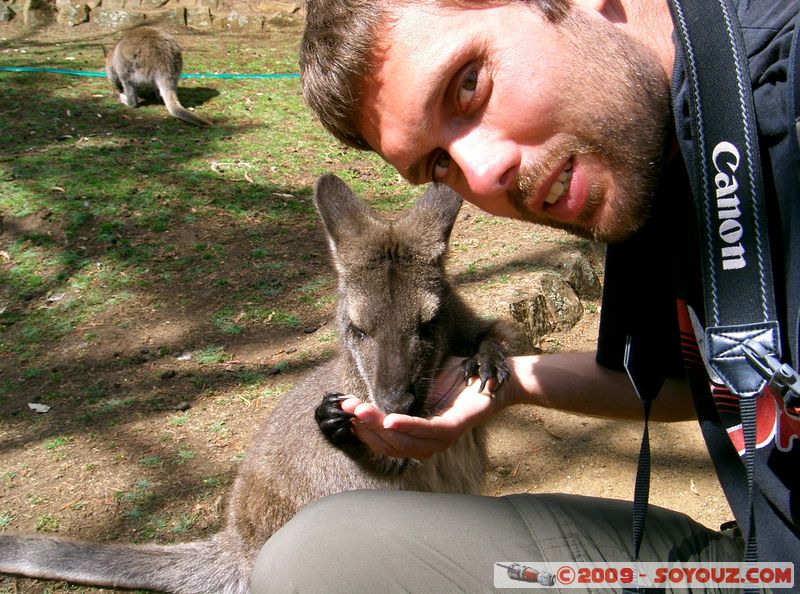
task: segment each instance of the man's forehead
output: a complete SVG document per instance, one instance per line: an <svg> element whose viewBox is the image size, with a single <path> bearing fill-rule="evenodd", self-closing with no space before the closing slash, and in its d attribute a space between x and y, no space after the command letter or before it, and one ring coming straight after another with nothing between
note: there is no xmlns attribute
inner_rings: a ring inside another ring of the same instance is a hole
<svg viewBox="0 0 800 594"><path fill-rule="evenodd" d="M372 149L397 168L399 173L413 184L424 181L420 163L416 157L417 149L430 135L434 114L451 77L457 69L463 54L477 41L480 29L479 23L475 23L474 30L465 27L464 19L456 18L467 11L437 7L432 1L416 4L405 4L395 9L376 44L369 73L361 82L360 95L361 106L357 125L360 132ZM456 17L452 19L444 19L440 17Z"/></svg>

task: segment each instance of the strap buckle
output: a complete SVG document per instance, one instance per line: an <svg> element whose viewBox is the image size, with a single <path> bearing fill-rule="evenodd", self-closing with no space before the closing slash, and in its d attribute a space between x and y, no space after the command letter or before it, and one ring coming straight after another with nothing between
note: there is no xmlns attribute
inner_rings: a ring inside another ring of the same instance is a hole
<svg viewBox="0 0 800 594"><path fill-rule="evenodd" d="M800 375L789 364L783 363L756 340L751 338L741 343L741 350L752 367L766 380L771 390L782 398L786 406L800 405Z"/></svg>

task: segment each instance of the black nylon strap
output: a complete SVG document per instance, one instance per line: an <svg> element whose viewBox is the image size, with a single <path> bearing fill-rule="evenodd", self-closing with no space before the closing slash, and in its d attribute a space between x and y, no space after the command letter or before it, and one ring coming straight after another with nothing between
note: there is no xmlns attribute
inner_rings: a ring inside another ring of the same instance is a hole
<svg viewBox="0 0 800 594"><path fill-rule="evenodd" d="M752 338L780 360L779 330L775 309L758 145L750 79L744 58L743 42L734 11L729 0L671 2L670 6L683 52L689 86L693 133L697 143L695 174L691 179L695 195L703 259L706 329L702 342L705 346L708 364L722 381L738 395L747 396L758 394L768 381L751 367L742 345Z"/></svg>
<svg viewBox="0 0 800 594"><path fill-rule="evenodd" d="M625 369L643 406L644 426L637 466L633 503L633 545L634 561L638 561L646 520L649 501L649 491L651 471L651 462L649 432L649 419L652 400L656 398L664 382L665 378L663 374L657 372L657 364L646 356L651 352L643 345L638 345L636 337L628 335L626 342L624 361Z"/></svg>
<svg viewBox="0 0 800 594"><path fill-rule="evenodd" d="M747 516L742 527L746 537L745 562L757 560L753 505L756 434L756 397L769 380L753 366L753 349L748 347L748 340L758 342L757 352L765 351L780 360L780 341L773 294L767 227L750 79L744 57L744 47L735 12L729 0L715 0L706 2L670 0L670 6L683 53L689 90L692 130L697 145L695 170L692 180L701 239L706 321L705 335L697 337L705 350L705 361L715 375L739 396L745 447L745 464L748 494ZM701 62L703 77L698 71Z"/></svg>

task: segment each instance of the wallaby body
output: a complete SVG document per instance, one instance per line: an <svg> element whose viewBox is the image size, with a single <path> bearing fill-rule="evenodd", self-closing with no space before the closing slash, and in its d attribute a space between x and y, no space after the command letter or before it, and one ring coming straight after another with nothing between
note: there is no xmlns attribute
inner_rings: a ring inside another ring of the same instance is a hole
<svg viewBox="0 0 800 594"><path fill-rule="evenodd" d="M482 491L485 467L484 430L480 427L469 431L448 450L422 463L375 456L342 428L349 427L349 416L341 411L331 390L360 396L385 410L424 415L436 413L436 404L427 399L429 388L443 359L449 355L465 356L465 375L478 371L481 378L503 383L508 373L504 357L504 337L491 322L477 318L454 294L445 277L443 264L447 242L461 199L444 187L429 190L408 213L392 225L379 221L335 176L325 176L317 183L315 200L325 227L339 279L338 331L342 347L339 356L313 370L280 400L253 441L237 475L227 505L223 529L207 540L175 545L96 544L49 537L0 534L0 572L89 584L197 594L249 593L249 578L256 555L267 538L307 503L322 496L351 489L395 489L473 493ZM337 437L331 438L331 426L338 426Z"/></svg>
<svg viewBox="0 0 800 594"><path fill-rule="evenodd" d="M119 98L121 102L131 107L137 107L139 99L160 96L171 115L193 125L208 125L208 123L183 107L177 96L178 81L182 70L182 52L175 38L168 32L149 26L140 26L126 32L110 52L106 52L106 69L107 77L120 94Z"/></svg>

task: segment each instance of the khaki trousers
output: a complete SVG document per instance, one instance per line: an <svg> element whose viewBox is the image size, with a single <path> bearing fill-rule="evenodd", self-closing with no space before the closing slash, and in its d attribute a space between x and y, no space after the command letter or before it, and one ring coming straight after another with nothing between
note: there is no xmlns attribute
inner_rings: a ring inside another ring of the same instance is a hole
<svg viewBox="0 0 800 594"><path fill-rule="evenodd" d="M260 553L252 577L253 593L382 593L403 592L441 594L451 592L484 593L493 591L495 562L632 562L632 502L561 494L525 494L496 497L400 491L350 491L327 497L308 505L267 542ZM640 556L640 561L739 562L742 558L742 539L706 528L681 513L650 506Z"/></svg>

